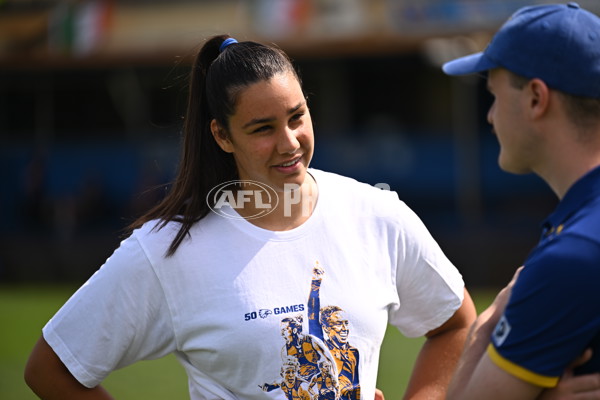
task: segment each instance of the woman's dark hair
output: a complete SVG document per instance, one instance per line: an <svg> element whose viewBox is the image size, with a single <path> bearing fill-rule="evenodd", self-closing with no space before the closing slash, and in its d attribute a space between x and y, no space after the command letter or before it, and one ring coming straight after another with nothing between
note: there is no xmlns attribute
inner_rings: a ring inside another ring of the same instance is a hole
<svg viewBox="0 0 600 400"><path fill-rule="evenodd" d="M221 45L229 36L221 35L210 38L200 50L195 59L190 73L187 109L183 129L183 141L177 174L167 195L161 202L129 226L130 230L138 228L148 221L157 220L156 228L161 229L171 221L181 222L181 225L167 252L167 256L173 255L183 240L188 234L193 224L205 217L211 211L206 197L210 190L221 183L238 179L238 174L233 155L223 151L218 145L212 135L210 125L214 118L227 133L229 126L229 117L235 113L237 98L240 92L251 84L270 79L277 74L291 72L299 79L298 75L289 57L280 49L249 41L231 44L220 50Z"/></svg>

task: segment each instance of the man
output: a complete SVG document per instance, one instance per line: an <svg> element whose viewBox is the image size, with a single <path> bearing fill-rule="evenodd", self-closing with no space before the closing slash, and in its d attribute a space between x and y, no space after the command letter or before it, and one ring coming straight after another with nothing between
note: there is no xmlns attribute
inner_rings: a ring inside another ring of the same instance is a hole
<svg viewBox="0 0 600 400"><path fill-rule="evenodd" d="M600 18L572 3L560 5L540 5L520 9L501 27L484 51L448 62L443 67L445 74L456 75L487 72L489 92L496 98L487 115L500 144L499 165L505 171L518 174L535 173L545 181L560 199L559 205L545 222L542 237L508 287L500 293L494 303L478 317L472 328L449 390L448 399L498 399L575 398L583 391L582 398L600 398L600 298L597 293L600 282ZM561 398L558 389L551 392L544 389L555 387L571 362L591 347L592 355L574 373L595 373L574 378Z"/></svg>

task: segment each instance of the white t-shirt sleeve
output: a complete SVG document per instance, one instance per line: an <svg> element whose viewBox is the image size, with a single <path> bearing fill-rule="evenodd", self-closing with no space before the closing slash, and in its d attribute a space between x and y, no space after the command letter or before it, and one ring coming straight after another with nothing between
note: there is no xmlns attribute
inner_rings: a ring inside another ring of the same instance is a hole
<svg viewBox="0 0 600 400"><path fill-rule="evenodd" d="M143 359L152 359L161 357L175 350L176 342L170 313L161 285L135 235L123 241L120 246L99 270L71 297L43 329L43 336L75 378L86 387L95 387L112 371Z"/></svg>
<svg viewBox="0 0 600 400"><path fill-rule="evenodd" d="M399 298L399 307L394 307L390 312L390 323L398 328L406 337L419 337L440 326L452 316L461 305L464 295L464 283L462 277L456 268L448 259L418 216L402 202L402 226L398 240L398 262L396 274L396 286Z"/></svg>

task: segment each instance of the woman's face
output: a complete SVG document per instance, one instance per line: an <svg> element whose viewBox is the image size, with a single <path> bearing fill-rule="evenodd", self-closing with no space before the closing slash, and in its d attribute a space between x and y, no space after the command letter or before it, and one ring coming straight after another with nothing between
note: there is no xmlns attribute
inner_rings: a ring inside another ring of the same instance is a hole
<svg viewBox="0 0 600 400"><path fill-rule="evenodd" d="M223 150L233 154L237 167L240 180L254 180L270 186L277 191L282 191L286 184L301 185L305 182L306 172L313 155L314 139L312 123L306 100L296 76L291 72L276 75L269 80L257 82L239 92L234 114L229 118L229 132L224 132L213 119L211 126L213 135Z"/></svg>

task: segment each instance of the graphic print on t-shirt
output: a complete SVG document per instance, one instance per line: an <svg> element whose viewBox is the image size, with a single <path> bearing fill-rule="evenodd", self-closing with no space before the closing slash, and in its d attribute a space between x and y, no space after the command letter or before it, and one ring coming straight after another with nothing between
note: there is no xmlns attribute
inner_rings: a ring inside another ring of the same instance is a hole
<svg viewBox="0 0 600 400"><path fill-rule="evenodd" d="M359 362L359 350L349 344L349 322L343 309L337 306L331 305L320 308L320 289L325 270L317 264L313 271L313 275L308 300L308 314L309 334L303 333L303 315L299 314L281 319L281 333L285 341L282 352L281 380L271 383L265 383L258 386L263 390L269 392L280 388L286 395L287 399L331 400L360 400L360 385L358 372Z"/></svg>

